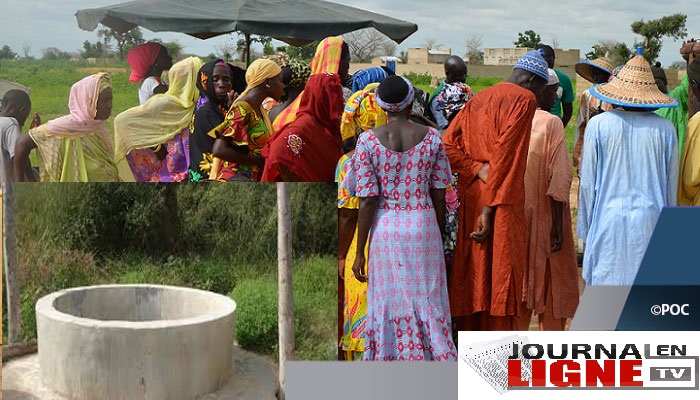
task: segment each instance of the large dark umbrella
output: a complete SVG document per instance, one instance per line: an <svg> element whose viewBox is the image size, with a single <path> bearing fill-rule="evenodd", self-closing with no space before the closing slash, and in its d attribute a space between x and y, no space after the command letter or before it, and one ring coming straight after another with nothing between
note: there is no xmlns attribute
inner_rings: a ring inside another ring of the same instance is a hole
<svg viewBox="0 0 700 400"><path fill-rule="evenodd" d="M100 23L119 32L125 32L138 26L154 31L167 31L180 32L204 39L223 34L238 31L245 35L248 49L251 34L270 36L293 45L299 45L364 28L374 28L399 44L417 30L417 25L361 9L319 0L142 0L91 9L78 10L76 15L80 29L92 31Z"/></svg>

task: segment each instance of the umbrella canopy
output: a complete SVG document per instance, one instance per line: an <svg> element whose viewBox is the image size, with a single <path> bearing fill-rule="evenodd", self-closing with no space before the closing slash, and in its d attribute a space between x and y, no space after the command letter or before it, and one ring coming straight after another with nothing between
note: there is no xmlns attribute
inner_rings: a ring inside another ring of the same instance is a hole
<svg viewBox="0 0 700 400"><path fill-rule="evenodd" d="M417 25L361 9L319 0L142 0L91 9L79 10L76 15L80 29L93 31L99 23L120 32L125 32L138 26L154 31L167 31L180 32L204 39L219 35L236 31L244 33L269 36L293 45L299 45L364 28L374 28L399 44L417 30Z"/></svg>

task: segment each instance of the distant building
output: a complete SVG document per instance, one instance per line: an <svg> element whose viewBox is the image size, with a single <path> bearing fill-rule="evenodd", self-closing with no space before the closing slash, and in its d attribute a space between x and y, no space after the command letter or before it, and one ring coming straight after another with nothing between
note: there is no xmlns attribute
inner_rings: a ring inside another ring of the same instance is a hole
<svg viewBox="0 0 700 400"><path fill-rule="evenodd" d="M408 48L408 59L407 64L442 64L451 54L451 48L443 49L413 48Z"/></svg>
<svg viewBox="0 0 700 400"><path fill-rule="evenodd" d="M515 65L518 59L533 48L515 48L484 48L484 65ZM576 49L565 50L561 49L555 49L555 67L573 67L580 59L580 51Z"/></svg>

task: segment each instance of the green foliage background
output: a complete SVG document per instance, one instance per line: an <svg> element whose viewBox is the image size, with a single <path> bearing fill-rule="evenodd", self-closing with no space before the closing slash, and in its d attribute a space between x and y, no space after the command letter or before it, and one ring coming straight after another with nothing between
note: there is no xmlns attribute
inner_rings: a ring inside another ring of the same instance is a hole
<svg viewBox="0 0 700 400"><path fill-rule="evenodd" d="M277 348L277 234L276 185L239 183L217 184L173 184L177 200L177 214L180 224L174 249L169 249L161 230L164 219L171 218L164 203L164 190L167 184L25 184L16 184L16 214L19 269L24 339L36 338L34 305L40 297L63 288L106 283L151 283L194 287L231 296L238 304L235 337L242 347L275 357ZM291 184L292 224L297 359L334 359L336 354L336 262L337 232L336 188L334 184Z"/></svg>

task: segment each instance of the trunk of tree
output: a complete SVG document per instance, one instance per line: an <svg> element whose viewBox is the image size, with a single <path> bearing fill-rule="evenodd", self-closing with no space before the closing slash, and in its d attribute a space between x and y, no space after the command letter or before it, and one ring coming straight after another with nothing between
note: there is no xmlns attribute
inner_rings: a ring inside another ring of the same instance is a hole
<svg viewBox="0 0 700 400"><path fill-rule="evenodd" d="M292 243L291 236L291 215L289 183L277 183L278 236L278 316L279 338L279 372L280 388L278 394L280 400L285 399L285 364L287 360L292 360L294 352L294 310L291 247Z"/></svg>
<svg viewBox="0 0 700 400"><path fill-rule="evenodd" d="M18 278L18 273L16 251L14 200L15 196L14 189L14 183L10 182L2 185L2 251L6 283L7 305L8 341L10 345L19 342L22 334L21 325L21 317L20 286Z"/></svg>
<svg viewBox="0 0 700 400"><path fill-rule="evenodd" d="M176 189L177 185L165 183L163 184L161 193L165 211L162 220L163 218L162 230L161 230L166 250L171 253L176 251L178 246L179 228L178 203Z"/></svg>

